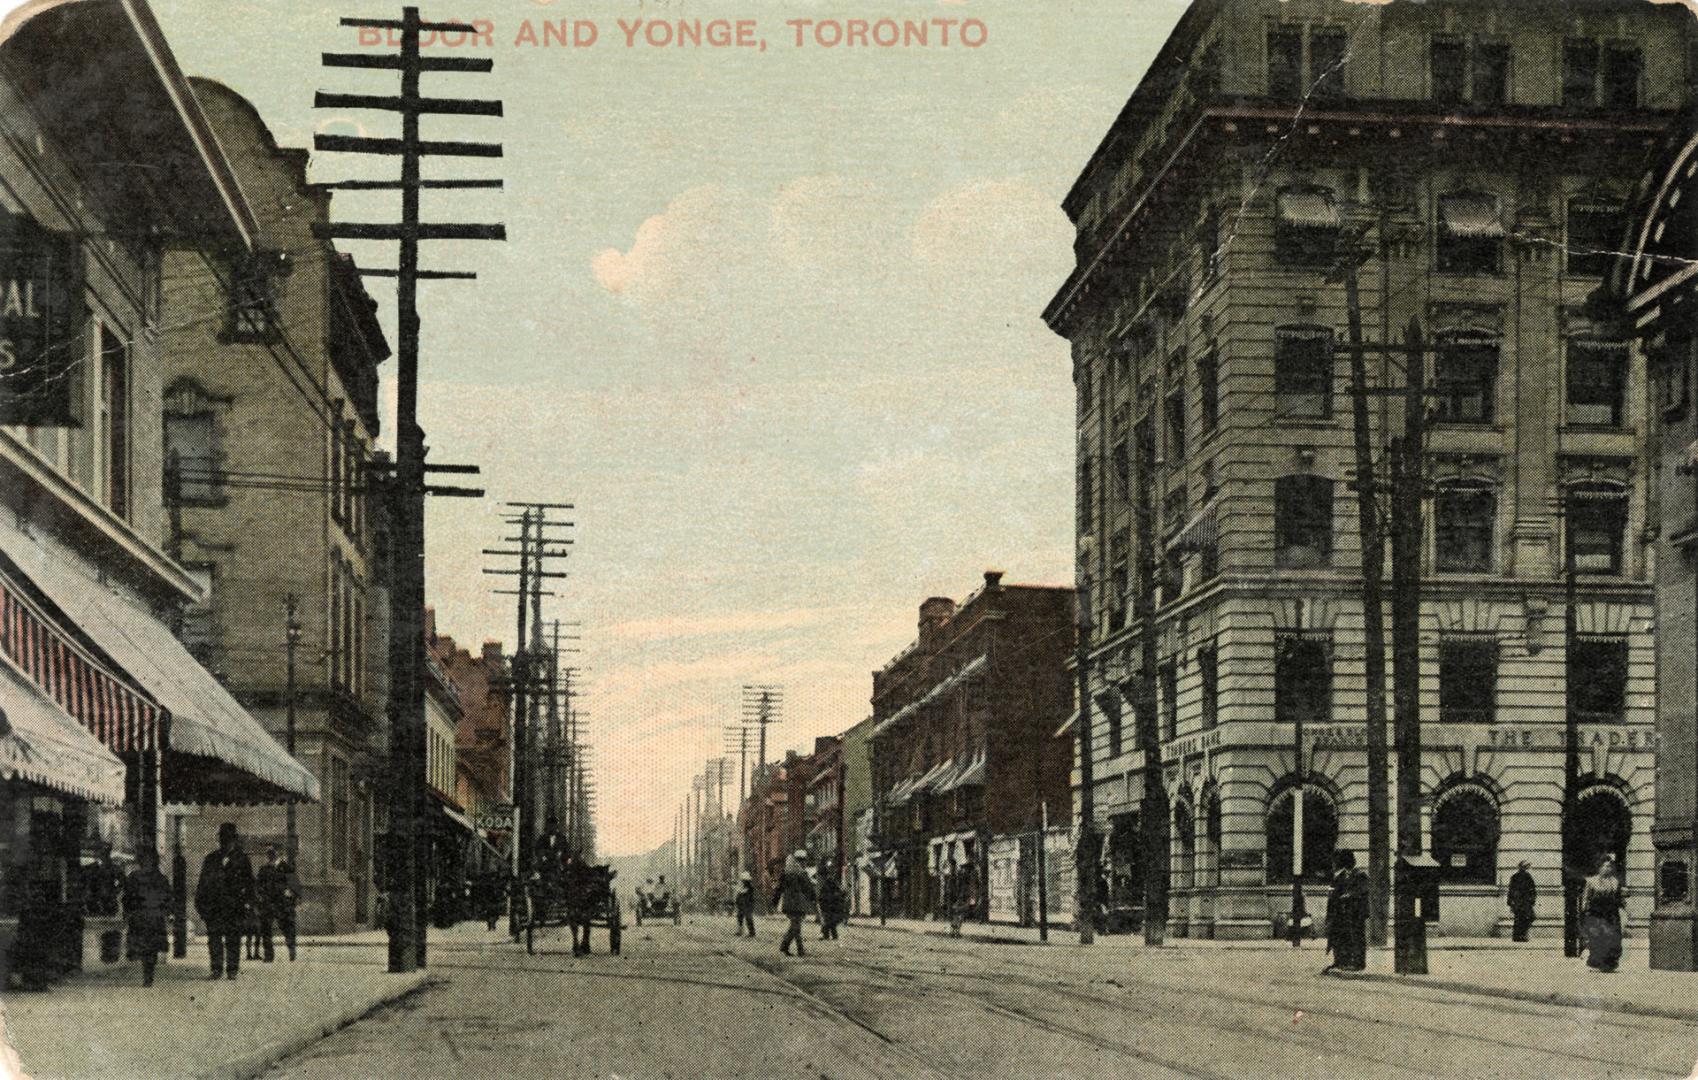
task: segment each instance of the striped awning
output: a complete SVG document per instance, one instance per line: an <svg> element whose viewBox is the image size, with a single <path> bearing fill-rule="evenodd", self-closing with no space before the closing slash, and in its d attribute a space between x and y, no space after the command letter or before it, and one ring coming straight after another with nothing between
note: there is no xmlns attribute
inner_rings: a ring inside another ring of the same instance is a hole
<svg viewBox="0 0 1698 1080"><path fill-rule="evenodd" d="M1327 229L1338 229L1341 224L1340 212L1332 192L1328 189L1317 187L1302 187L1283 190L1278 193L1276 200L1277 213L1281 224L1302 228Z"/></svg>
<svg viewBox="0 0 1698 1080"><path fill-rule="evenodd" d="M979 752L949 780L948 787L942 790L952 791L973 786L984 786L986 771L986 754Z"/></svg>
<svg viewBox="0 0 1698 1080"><path fill-rule="evenodd" d="M25 613L50 640L45 649L29 655L48 657L48 668L19 665L56 700L66 694L66 710L83 721L106 746L120 752L161 748L167 753L161 775L164 801L227 804L272 803L319 798L318 779L286 751L183 646L153 613L76 567L73 561L22 531L0 514L0 554L25 580L7 580L8 610L15 606L26 635L19 645L32 647ZM34 593L46 598L54 613L34 605ZM83 664L64 666L64 658L74 656ZM90 726L91 717L108 727Z"/></svg>
<svg viewBox="0 0 1698 1080"><path fill-rule="evenodd" d="M957 764L953 758L939 763L923 775L914 790L918 793L929 791L940 793L947 789L943 786L951 779L953 774L957 769Z"/></svg>
<svg viewBox="0 0 1698 1080"><path fill-rule="evenodd" d="M123 804L125 793L125 764L7 658L0 658L0 779L20 778L75 797L116 805Z"/></svg>
<svg viewBox="0 0 1698 1080"><path fill-rule="evenodd" d="M1505 236L1497 196L1483 193L1460 193L1443 197L1439 204L1440 227L1451 236L1467 239L1496 239Z"/></svg>

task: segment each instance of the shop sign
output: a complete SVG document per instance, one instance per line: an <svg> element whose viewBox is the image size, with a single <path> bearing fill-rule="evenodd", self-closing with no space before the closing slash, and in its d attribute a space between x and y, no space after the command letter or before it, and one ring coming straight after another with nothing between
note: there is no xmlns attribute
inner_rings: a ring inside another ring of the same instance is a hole
<svg viewBox="0 0 1698 1080"><path fill-rule="evenodd" d="M496 805L480 811L476 819L476 825L480 830L491 831L501 831L513 829L513 809L511 805Z"/></svg>
<svg viewBox="0 0 1698 1080"><path fill-rule="evenodd" d="M81 251L74 234L51 232L26 216L0 211L0 424L39 427L78 427L74 403L77 369L86 351L77 344L81 312Z"/></svg>

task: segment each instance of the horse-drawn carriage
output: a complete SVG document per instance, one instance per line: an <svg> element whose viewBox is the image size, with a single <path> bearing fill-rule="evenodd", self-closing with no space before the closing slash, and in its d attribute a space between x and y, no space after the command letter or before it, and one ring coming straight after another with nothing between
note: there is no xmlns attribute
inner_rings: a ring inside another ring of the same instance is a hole
<svg viewBox="0 0 1698 1080"><path fill-rule="evenodd" d="M663 885L656 887L638 887L635 908L637 925L641 926L645 918L652 921L670 918L676 926L681 923L681 902L678 896Z"/></svg>
<svg viewBox="0 0 1698 1080"><path fill-rule="evenodd" d="M596 927L607 929L610 953L617 956L621 950L622 913L619 899L611 885L616 872L605 865L592 866L574 862L555 872L533 873L520 899L515 927L522 931L528 953L534 953L536 929L562 925L571 929L574 955L589 955L591 931Z"/></svg>

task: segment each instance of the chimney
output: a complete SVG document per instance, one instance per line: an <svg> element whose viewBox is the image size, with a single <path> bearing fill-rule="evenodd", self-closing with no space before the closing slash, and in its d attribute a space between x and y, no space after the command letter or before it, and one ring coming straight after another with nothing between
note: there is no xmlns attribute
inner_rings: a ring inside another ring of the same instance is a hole
<svg viewBox="0 0 1698 1080"><path fill-rule="evenodd" d="M434 608L426 605L423 616L424 636L426 641L434 643L436 639L436 624Z"/></svg>
<svg viewBox="0 0 1698 1080"><path fill-rule="evenodd" d="M985 591L996 591L1000 589L1004 572L1000 570L988 570L984 572Z"/></svg>
<svg viewBox="0 0 1698 1080"><path fill-rule="evenodd" d="M487 663L499 663L503 658L501 641L487 640L482 645L482 658Z"/></svg>
<svg viewBox="0 0 1698 1080"><path fill-rule="evenodd" d="M952 599L945 597L932 597L921 603L919 610L919 636L922 642L929 640L955 614L956 606Z"/></svg>

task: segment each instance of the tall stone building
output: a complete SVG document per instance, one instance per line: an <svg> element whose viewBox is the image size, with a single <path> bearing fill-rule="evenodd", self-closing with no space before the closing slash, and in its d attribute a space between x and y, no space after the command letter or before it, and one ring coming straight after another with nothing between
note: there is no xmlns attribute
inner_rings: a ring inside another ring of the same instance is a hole
<svg viewBox="0 0 1698 1080"><path fill-rule="evenodd" d="M1652 833L1657 859L1655 906L1650 931L1651 963L1654 968L1698 971L1698 913L1694 875L1698 868L1698 601L1698 410L1693 403L1694 368L1698 365L1698 209L1698 103L1686 109L1645 178L1613 292L1635 334L1643 341L1652 378L1651 405L1656 434L1654 466L1661 509L1660 527L1656 530L1657 698L1658 763L1656 817Z"/></svg>
<svg viewBox="0 0 1698 1080"><path fill-rule="evenodd" d="M1690 12L1652 3L1348 3L1341 0L1200 0L1189 7L1063 204L1077 228L1077 265L1044 314L1071 344L1077 400L1079 574L1091 584L1090 699L1096 806L1118 904L1137 905L1142 770L1163 771L1173 934L1264 937L1288 911L1294 873L1313 885L1319 910L1334 847L1367 848L1364 642L1351 397L1340 351L1350 323L1338 256L1360 248L1360 312L1369 345L1397 345L1413 319L1424 329L1431 424L1426 450L1421 655L1423 845L1442 865L1441 933L1490 934L1505 929L1504 885L1520 860L1530 860L1540 893L1538 933L1561 927L1563 870L1591 872L1605 851L1624 859L1632 925L1644 926L1652 893L1654 654L1647 531L1658 526L1657 494L1647 483L1646 365L1638 348L1587 304L1618 247L1634 185L1694 76ZM1161 760L1147 762L1128 732L1135 680L1155 680ZM1158 570L1152 626L1136 617L1139 503L1149 508L1148 549ZM1570 839L1564 844L1565 720L1572 709L1583 741ZM1404 420L1395 399L1375 395L1368 413L1376 462ZM1374 351L1369 366L1375 388L1401 387L1401 356ZM1574 634L1566 633L1565 565L1575 573ZM1143 633L1155 636L1155 670L1142 671Z"/></svg>
<svg viewBox="0 0 1698 1080"><path fill-rule="evenodd" d="M166 331L167 378L163 403L166 449L179 470L172 542L206 594L184 621L183 639L277 737L284 738L288 710L285 608L292 595L299 627L295 652L295 755L319 780L324 800L297 812L304 933L339 932L370 923L375 914L374 847L387 729L384 698L385 636L371 629L387 619L387 607L374 599L373 444L378 435L377 368L390 352L354 262L311 234L313 222L328 220L330 192L307 183L305 151L280 147L250 103L219 83L195 78L190 82L259 219L254 257L221 282L186 255L168 259L164 274L169 301L182 313ZM251 844L285 843L286 823L282 809L253 809L236 816ZM211 849L218 819L209 816L190 828L193 843Z"/></svg>

